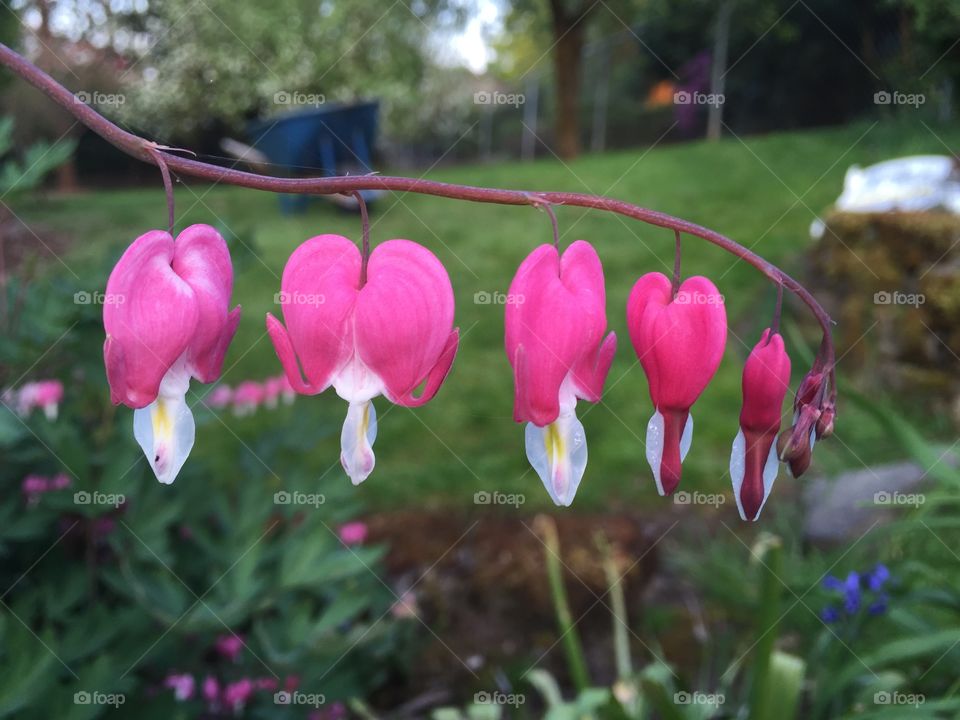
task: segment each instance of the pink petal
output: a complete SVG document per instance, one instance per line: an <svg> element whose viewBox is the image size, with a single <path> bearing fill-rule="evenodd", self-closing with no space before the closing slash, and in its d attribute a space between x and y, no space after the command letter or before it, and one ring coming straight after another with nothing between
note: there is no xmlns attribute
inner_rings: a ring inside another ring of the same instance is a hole
<svg viewBox="0 0 960 720"><path fill-rule="evenodd" d="M674 492L678 486L681 478L682 471L681 467L682 463L681 440L690 413L686 411L662 410L664 427L663 442L663 449L659 471L662 494L668 495Z"/></svg>
<svg viewBox="0 0 960 720"><path fill-rule="evenodd" d="M777 459L775 453L771 454L776 438L776 432L761 433L750 430L741 429L742 445L735 443L733 453L742 452L742 477L731 474L738 507L742 512L742 518L749 521L756 520L767 498L768 492L775 478ZM731 463L731 472L739 472L739 464Z"/></svg>
<svg viewBox="0 0 960 720"><path fill-rule="evenodd" d="M680 285L677 301L671 298L671 281L661 273L650 273L638 279L628 299L627 320L633 345L648 378L651 398L657 409L689 410L717 371L725 347L727 326L722 297L711 281L699 276L689 278ZM681 296L689 301L682 302Z"/></svg>
<svg viewBox="0 0 960 720"><path fill-rule="evenodd" d="M61 402L64 392L63 384L58 380L44 380L36 383L36 393L35 398L36 404L42 406Z"/></svg>
<svg viewBox="0 0 960 720"><path fill-rule="evenodd" d="M574 379L582 397L592 402L600 401L604 384L616 352L617 344L617 336L611 331L599 346L595 355L584 355L574 369Z"/></svg>
<svg viewBox="0 0 960 720"><path fill-rule="evenodd" d="M458 345L458 332L452 328L454 316L454 297L448 274L440 261L427 248L407 240L389 240L377 246L370 257L366 284L360 292L356 307L355 326L356 348L360 360L383 381L386 395L391 401L404 406L416 406L427 402L438 390L450 367ZM426 379L427 383L419 398L412 394Z"/></svg>
<svg viewBox="0 0 960 720"><path fill-rule="evenodd" d="M194 292L171 268L175 242L167 232L151 231L138 238L125 252L109 276L106 293L119 300L104 305L103 317L107 337L104 347L105 364L113 402L125 404L133 408L146 407L156 398L162 377L186 349L198 324L199 312Z"/></svg>
<svg viewBox="0 0 960 720"><path fill-rule="evenodd" d="M291 386L300 394L317 394L328 387L334 376L350 359L353 353L353 334L351 324L357 300L361 261L360 251L349 239L337 235L321 235L305 241L290 256L283 273L280 296L286 329L271 315L267 315L267 328Z"/></svg>
<svg viewBox="0 0 960 720"><path fill-rule="evenodd" d="M790 359L785 350L782 336L767 329L746 360L742 377L743 403L740 415L741 436L734 443L733 454L743 456L731 458L731 476L742 516L747 520L756 520L776 477L776 455L771 453L781 425L781 411L789 385L791 369Z"/></svg>
<svg viewBox="0 0 960 720"><path fill-rule="evenodd" d="M505 349L514 371L516 391L514 417L518 422L529 421L542 427L556 421L560 411L560 387L572 371L576 395L595 402L599 397L616 348L616 338L612 333L601 343L606 326L604 281L601 263L593 247L584 241L575 241L560 258L552 245L541 245L522 262L510 286L509 295L515 301L507 304L505 316Z"/></svg>
<svg viewBox="0 0 960 720"><path fill-rule="evenodd" d="M353 521L344 524L339 528L338 533L341 542L347 545L354 545L364 543L368 534L368 528L365 522L359 521Z"/></svg>
<svg viewBox="0 0 960 720"><path fill-rule="evenodd" d="M746 360L742 377L743 404L740 416L740 424L744 429L775 434L780 429L783 402L789 387L791 368L790 360L785 350L782 336L776 333L771 336L768 328Z"/></svg>
<svg viewBox="0 0 960 720"><path fill-rule="evenodd" d="M187 363L192 375L204 383L212 382L219 377L226 351L235 333L240 317L240 307L228 312L233 283L233 271L229 251L224 240L216 230L208 225L195 224L182 231L175 242L172 270L194 290L198 312L197 326L188 348Z"/></svg>

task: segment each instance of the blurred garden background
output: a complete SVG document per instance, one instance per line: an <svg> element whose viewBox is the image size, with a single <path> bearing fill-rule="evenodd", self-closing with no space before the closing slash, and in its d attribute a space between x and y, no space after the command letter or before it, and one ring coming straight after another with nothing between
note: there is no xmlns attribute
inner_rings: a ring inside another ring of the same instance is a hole
<svg viewBox="0 0 960 720"><path fill-rule="evenodd" d="M591 458L573 507L556 509L524 456L522 427L513 421L513 377L503 349L504 301L517 266L553 232L543 212L387 191L369 195L372 244L403 237L429 246L451 274L462 341L452 371L434 401L412 410L378 399L377 469L360 487L352 487L337 461L344 406L333 394L288 397L272 379L282 373L265 327L288 255L308 237L329 232L360 240L360 218L347 200L289 197L175 177L176 229L207 222L228 239L243 316L218 384L193 384L187 399L197 419L197 446L173 486L159 485L132 436L132 410L111 405L103 364L103 295L110 269L137 235L166 225L167 209L158 169L123 155L6 68L0 74L0 511L0 718L281 718L960 718L960 172L957 168L960 7L948 0L414 0L275 0L0 0L0 38L116 124L211 163L288 177L379 172L478 186L591 193L619 198L709 227L754 250L807 285L835 318L840 392L835 436L817 443L810 471L795 481L783 468L759 522L741 522L730 489L729 450L738 429L743 361L772 317L777 291L755 268L694 237L683 240L683 273L708 275L724 295L731 330L721 369L692 410L697 425L679 496L659 498L643 452L651 399L625 327L626 296L640 274L672 271L674 233L597 211L557 207L561 243L591 241L605 265L608 325L621 340L601 403L580 405ZM796 386L811 365L820 335L807 309L788 295L782 325ZM884 174L869 165L918 156Z"/></svg>

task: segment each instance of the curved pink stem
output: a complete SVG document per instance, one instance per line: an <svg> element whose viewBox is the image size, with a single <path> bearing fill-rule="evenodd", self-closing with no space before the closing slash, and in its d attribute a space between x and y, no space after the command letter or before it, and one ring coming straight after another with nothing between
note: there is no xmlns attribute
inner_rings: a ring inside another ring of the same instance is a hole
<svg viewBox="0 0 960 720"><path fill-rule="evenodd" d="M5 45L0 44L0 63L39 89L83 124L125 153L143 161L189 176L254 189L279 193L314 194L346 194L361 190L380 190L415 193L483 203L532 206L567 205L607 211L706 240L757 268L773 282L791 291L808 306L823 330L822 361L831 378L831 394L835 394L834 365L835 353L831 337L832 321L828 313L800 283L766 260L726 236L691 222L620 200L588 194L563 192L541 192L468 186L422 179L374 175L314 178L281 178L222 167L178 156L143 138L120 128L87 105L78 101L72 93L35 65Z"/></svg>

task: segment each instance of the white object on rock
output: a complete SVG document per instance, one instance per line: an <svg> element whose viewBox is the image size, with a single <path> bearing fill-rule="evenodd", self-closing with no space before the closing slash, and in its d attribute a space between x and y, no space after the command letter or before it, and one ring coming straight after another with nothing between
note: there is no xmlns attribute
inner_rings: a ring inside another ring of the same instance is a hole
<svg viewBox="0 0 960 720"><path fill-rule="evenodd" d="M948 156L930 155L899 158L863 168L854 165L848 169L845 179L843 192L836 204L837 210L861 212L900 210L913 211L944 209L960 214L960 178L953 158Z"/></svg>
<svg viewBox="0 0 960 720"><path fill-rule="evenodd" d="M872 212L941 210L960 215L960 167L952 156L926 155L893 159L863 168L854 164L846 172L843 191L834 206L838 210L848 212ZM821 238L825 229L823 222L818 218L811 224L810 233L815 240Z"/></svg>

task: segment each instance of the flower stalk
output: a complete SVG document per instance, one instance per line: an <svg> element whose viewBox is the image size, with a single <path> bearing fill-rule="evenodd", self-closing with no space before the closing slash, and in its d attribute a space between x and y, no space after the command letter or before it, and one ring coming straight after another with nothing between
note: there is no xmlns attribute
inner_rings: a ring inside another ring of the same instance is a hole
<svg viewBox="0 0 960 720"><path fill-rule="evenodd" d="M794 293L810 310L822 328L826 352L823 357L833 387L833 367L832 320L824 308L800 283L763 258L726 236L694 223L620 200L591 194L562 192L540 192L461 185L416 178L396 177L373 174L353 176L310 178L284 178L258 174L210 164L190 158L180 157L137 135L124 130L85 104L77 102L74 94L35 65L0 42L0 64L40 90L80 122L128 155L154 165L165 162L169 170L185 176L276 193L324 195L369 190L422 194L474 202L521 206L566 205L610 212L706 240L755 267L771 281Z"/></svg>

